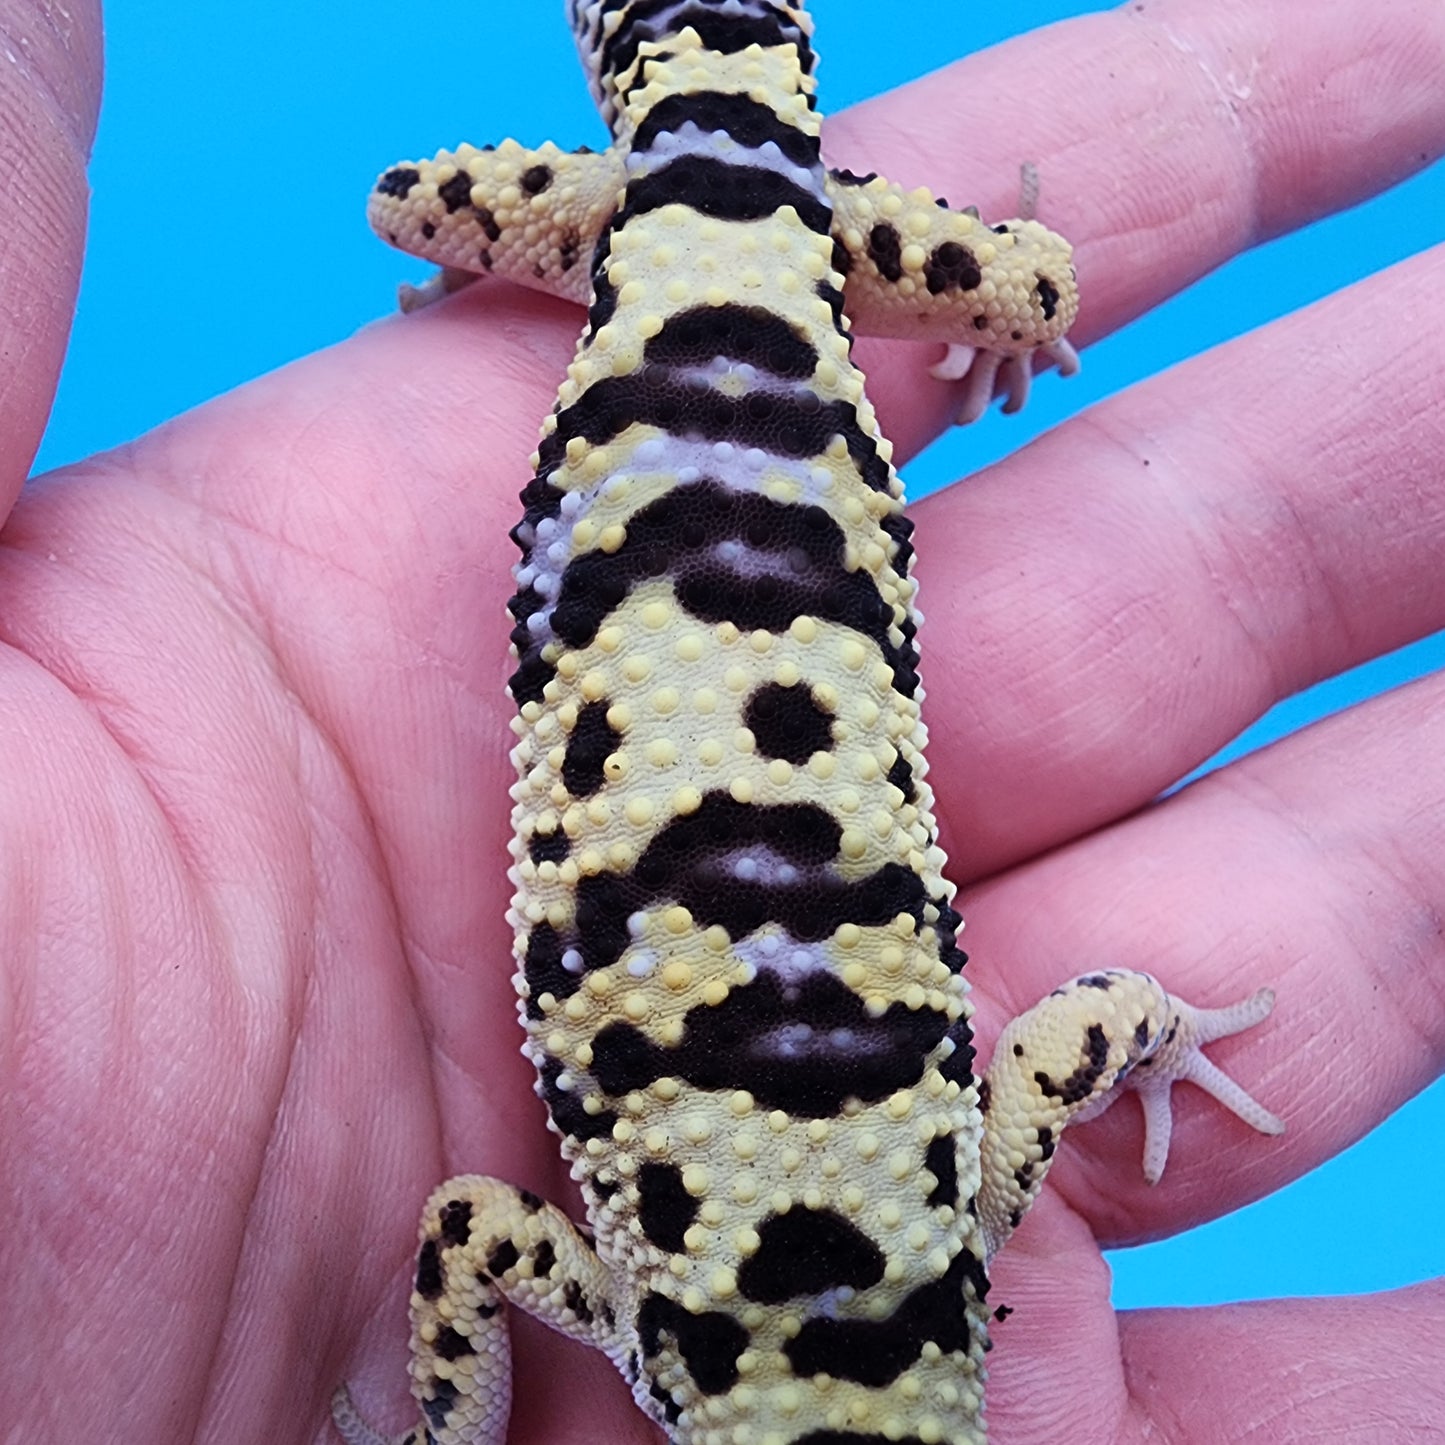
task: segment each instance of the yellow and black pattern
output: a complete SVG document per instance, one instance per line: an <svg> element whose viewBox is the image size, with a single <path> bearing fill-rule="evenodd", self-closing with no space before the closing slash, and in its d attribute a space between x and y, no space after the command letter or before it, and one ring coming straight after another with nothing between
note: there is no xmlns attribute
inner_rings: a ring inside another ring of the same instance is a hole
<svg viewBox="0 0 1445 1445"><path fill-rule="evenodd" d="M1017 1024L1013 1072L979 1088L951 887L943 878L923 751L910 521L851 352L845 281L895 328L1027 357L1059 341L1076 304L1066 245L1028 222L997 229L871 178L826 174L819 157L809 22L801 7L769 0L573 0L572 22L616 144L607 158L506 146L393 168L379 180L372 220L398 244L588 300L588 322L522 491L511 689L518 705L513 859L518 996L540 1092L589 1203L590 1235L535 1198L479 1177L451 1180L428 1205L413 1302L414 1388L424 1419L404 1440L498 1444L505 1436L508 1364L503 1299L605 1350L676 1445L955 1445L982 1440L987 1262L1032 1199L1062 1127L1185 1031L1160 1084L1191 1075L1196 1015L1139 974L1079 979ZM351 1442L379 1440L340 1396L336 1423Z"/></svg>

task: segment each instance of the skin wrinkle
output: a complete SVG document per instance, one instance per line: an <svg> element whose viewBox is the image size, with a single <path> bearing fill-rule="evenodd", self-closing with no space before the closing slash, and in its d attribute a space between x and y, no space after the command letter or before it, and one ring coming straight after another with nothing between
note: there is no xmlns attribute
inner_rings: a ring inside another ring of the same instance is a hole
<svg viewBox="0 0 1445 1445"><path fill-rule="evenodd" d="M99 21L89 0L77 0L76 11L82 18L66 33L54 25L51 11L15 0L0 4L0 236L4 237L0 278L0 317L11 318L4 330L8 378L0 387L0 434L9 442L0 455L0 516L8 512L39 443L64 354L79 279L88 195L84 170L93 136L100 86Z"/></svg>

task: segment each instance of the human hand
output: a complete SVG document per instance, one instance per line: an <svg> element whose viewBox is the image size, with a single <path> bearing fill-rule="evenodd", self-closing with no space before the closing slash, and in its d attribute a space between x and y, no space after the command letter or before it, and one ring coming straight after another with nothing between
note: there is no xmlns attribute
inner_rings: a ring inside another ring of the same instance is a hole
<svg viewBox="0 0 1445 1445"><path fill-rule="evenodd" d="M537 429L572 350L578 319L568 308L498 286L377 327L32 489L12 515L0 554L5 814L0 950L8 974L0 1398L17 1437L300 1441L322 1438L331 1387L350 1377L364 1402L396 1400L415 1208L446 1173L482 1169L558 1199L573 1198L519 1052L506 927L506 532ZM1043 1199L996 1267L996 1295L1018 1311L998 1329L989 1407L995 1439L1237 1438L1265 1420L1303 1440L1371 1428L1418 1439L1441 1412L1442 1291L1112 1318L1099 1248L1179 1230L1277 1187L1352 1141L1440 1070L1441 680L1430 678L1243 762L1155 809L1136 811L1280 695L1445 623L1438 488L1445 429L1434 320L1445 258L1438 250L1095 409L1010 462L918 507L932 770L942 825L966 899L981 1038L1063 978L1094 964L1146 967L1201 1005L1276 986L1277 1014L1217 1053L1292 1129L1277 1145L1181 1090L1175 1156L1158 1190L1138 1180L1139 1127L1127 1106L1070 1138ZM1089 340L1246 245L1359 197L1439 152L1445 128L1437 6L1315 5L1308 34L1283 2L1227 14L1196 2L1090 18L959 66L838 120L829 153L1006 213L1020 157L1040 163L1049 215L1078 245ZM654 1440L607 1363L515 1316L518 1441ZM859 344L885 427L905 454L943 423L952 398L925 378L929 353ZM76 126L42 127L57 94L84 120L91 50L81 40L23 101L34 174L73 183ZM0 391L16 485L53 368L30 353ZM0 295L64 297L66 271L35 232L11 227ZM1021 56L1049 99L1046 117L1007 106ZM1208 79L1228 69L1252 80L1229 111ZM55 359L54 326L25 332ZM1343 1215L1341 1248L1367 1221ZM58 227L77 244L74 200Z"/></svg>

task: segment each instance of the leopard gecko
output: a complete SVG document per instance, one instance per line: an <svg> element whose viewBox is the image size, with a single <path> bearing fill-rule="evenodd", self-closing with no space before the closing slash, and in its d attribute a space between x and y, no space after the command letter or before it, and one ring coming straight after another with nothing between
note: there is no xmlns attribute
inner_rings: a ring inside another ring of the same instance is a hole
<svg viewBox="0 0 1445 1445"><path fill-rule="evenodd" d="M1284 1127L1204 1057L1200 1045L1257 1024L1273 1005L1268 989L1228 1009L1192 1009L1146 974L1102 968L1066 984L1006 1028L987 1073L976 1077L963 956L925 769L911 536L900 484L850 352L852 331L945 342L938 375L961 380L960 418L979 415L997 389L1020 406L1038 357L1072 370L1077 288L1068 244L1031 218L987 225L971 210L821 163L810 18L786 0L569 0L569 22L614 144L605 152L469 146L385 171L371 196L370 222L385 239L444 268L412 305L488 272L585 304L587 325L540 440L515 529L513 926L525 1054L587 1205L587 1227L530 1193L479 1175L446 1181L426 1203L412 1297L412 1387L421 1415L399 1442L501 1445L509 1412L508 1303L605 1352L674 1445L955 1445L983 1441L988 1266L1037 1194L1063 1130L1133 1087L1144 1103L1146 1176L1158 1179L1169 1147L1171 1083L1189 1078L1263 1133ZM332 1412L347 1445L382 1442L341 1389Z"/></svg>

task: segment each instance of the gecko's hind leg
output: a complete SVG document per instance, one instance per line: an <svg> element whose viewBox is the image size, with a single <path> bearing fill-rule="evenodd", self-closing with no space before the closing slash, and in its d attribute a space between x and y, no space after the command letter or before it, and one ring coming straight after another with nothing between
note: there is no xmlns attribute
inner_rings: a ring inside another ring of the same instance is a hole
<svg viewBox="0 0 1445 1445"><path fill-rule="evenodd" d="M560 1332L617 1356L614 1282L590 1243L563 1211L528 1192L483 1176L460 1176L447 1181L430 1197L423 1214L416 1275L411 1300L411 1389L422 1411L418 1425L394 1438L378 1432L362 1418L343 1385L332 1401L333 1420L344 1442L355 1445L502 1445L510 1407L511 1363L505 1304L517 1306Z"/></svg>

